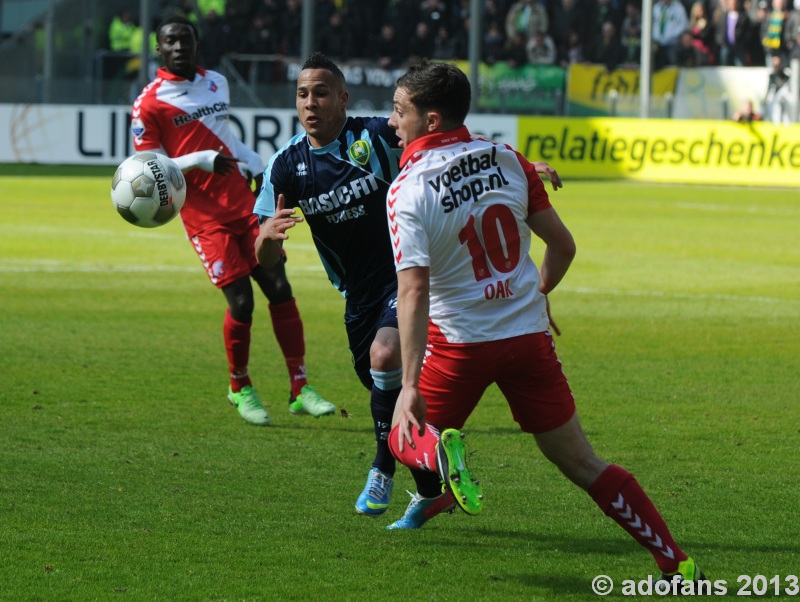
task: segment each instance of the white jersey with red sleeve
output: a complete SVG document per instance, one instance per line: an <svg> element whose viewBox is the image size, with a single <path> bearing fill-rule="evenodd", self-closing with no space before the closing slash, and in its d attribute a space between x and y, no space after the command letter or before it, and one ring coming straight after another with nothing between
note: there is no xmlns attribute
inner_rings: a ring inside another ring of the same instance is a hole
<svg viewBox="0 0 800 602"><path fill-rule="evenodd" d="M404 151L401 163L404 167L391 186L387 200L387 212L393 241L397 271L416 266L430 267L430 318L433 333L439 331L449 343L475 343L503 339L546 330L549 324L545 298L539 291L540 273L529 255L532 232L524 221L528 215L551 206L542 182L533 165L511 147L471 136L465 126L455 130L426 136L416 140Z"/></svg>
<svg viewBox="0 0 800 602"><path fill-rule="evenodd" d="M213 151L235 157L246 164L251 174L260 174L264 168L263 162L255 152L245 147L233 132L229 120L230 101L228 83L225 77L219 73L198 67L194 81L187 80L160 68L155 79L145 87L133 105L131 127L136 151L161 149L171 158L179 157L200 151ZM186 171L187 198L180 215L187 233L191 236L216 224L229 222L252 215L254 196L243 173L222 176L196 168Z"/></svg>

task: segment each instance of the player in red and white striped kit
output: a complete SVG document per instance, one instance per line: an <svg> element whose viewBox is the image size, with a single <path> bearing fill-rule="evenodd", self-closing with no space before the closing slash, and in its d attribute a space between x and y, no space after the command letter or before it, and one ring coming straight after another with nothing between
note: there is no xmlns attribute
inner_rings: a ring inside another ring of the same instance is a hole
<svg viewBox="0 0 800 602"><path fill-rule="evenodd" d="M575 256L575 241L551 204L533 165L510 147L473 137L464 125L472 95L468 79L455 65L422 61L398 80L389 125L396 129L402 145L401 171L390 187L387 208L398 279L398 317L404 373L390 440L392 451L408 468L438 471L452 496L473 515L481 509L480 496L475 494L462 443L452 443L489 385L497 383L522 431L532 434L541 451L575 484L587 491L600 508L652 554L663 576L689 581L704 579L701 571L676 543L662 517L631 473L598 457L586 439L577 415L573 396L555 350L546 295L560 283ZM529 255L532 232L547 244L542 263L538 269ZM419 500L420 508L433 501Z"/></svg>
<svg viewBox="0 0 800 602"><path fill-rule="evenodd" d="M223 335L230 372L228 398L247 422L264 426L271 420L254 388L248 371L252 316L254 308L253 279L268 299L273 328L287 366L291 384L289 411L296 414L308 413L317 416L335 413L335 406L320 397L306 380L303 324L282 261L270 269L260 266L255 258L254 243L258 233L257 219L252 213L254 198L251 182L255 178L255 190L259 191L264 165L258 154L245 146L234 134L229 121L230 99L227 79L218 73L197 66L198 35L195 26L182 16L166 18L157 28L158 52L164 64L153 81L145 87L133 105L131 127L135 150L140 151L153 150L171 157L186 175L187 197L180 214L185 229L212 283L222 291L228 303L223 325Z"/></svg>

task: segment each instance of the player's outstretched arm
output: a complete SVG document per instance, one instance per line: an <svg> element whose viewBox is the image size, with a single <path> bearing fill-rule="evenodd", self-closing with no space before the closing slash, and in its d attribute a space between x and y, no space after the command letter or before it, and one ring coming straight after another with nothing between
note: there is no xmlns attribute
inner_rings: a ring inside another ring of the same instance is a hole
<svg viewBox="0 0 800 602"><path fill-rule="evenodd" d="M290 237L285 232L303 220L302 216L295 215L295 209L284 209L285 199L284 194L279 194L274 216L268 218L260 224L258 237L255 242L255 253L259 264L266 268L270 268L277 264L281 257L282 242Z"/></svg>
<svg viewBox="0 0 800 602"><path fill-rule="evenodd" d="M394 423L398 424L399 450L403 451L406 441L411 445L413 433L412 429L416 429L419 436L423 436L425 425L426 405L418 387L422 363L426 349L429 312L429 267L412 267L398 271L398 294L397 315L400 334L403 371L402 389L397 403Z"/></svg>
<svg viewBox="0 0 800 602"><path fill-rule="evenodd" d="M208 150L189 153L181 156L174 157L170 157L182 172L186 172L196 168L208 172L215 172L215 165L218 156L222 156L216 151ZM144 150L151 150L162 154L167 155L166 151L162 147L147 149L140 148L136 150L140 152ZM235 165L235 159L228 157L233 160Z"/></svg>
<svg viewBox="0 0 800 602"><path fill-rule="evenodd" d="M200 169L207 172L212 172L218 175L227 175L237 170L239 161L236 157L225 155L218 151L208 150L189 153L181 156L171 158L182 172L186 172L195 169ZM161 147L152 150L165 154L167 153Z"/></svg>

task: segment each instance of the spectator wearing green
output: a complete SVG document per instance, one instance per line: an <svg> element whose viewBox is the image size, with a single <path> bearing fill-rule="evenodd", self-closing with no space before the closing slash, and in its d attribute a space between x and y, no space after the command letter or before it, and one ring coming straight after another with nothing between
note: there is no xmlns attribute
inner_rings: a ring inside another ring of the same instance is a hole
<svg viewBox="0 0 800 602"><path fill-rule="evenodd" d="M112 20L108 30L109 46L112 51L130 51L132 38L135 36L138 29L133 20L131 11L128 9L122 9Z"/></svg>
<svg viewBox="0 0 800 602"><path fill-rule="evenodd" d="M784 0L772 0L772 9L762 26L763 35L762 42L767 67L772 66L772 56L779 55L785 56L785 46L783 42L785 25L787 20L788 14L785 8Z"/></svg>
<svg viewBox="0 0 800 602"><path fill-rule="evenodd" d="M197 7L204 19L210 12L212 10L221 17L225 15L226 5L226 0L197 0Z"/></svg>
<svg viewBox="0 0 800 602"><path fill-rule="evenodd" d="M137 26L130 42L130 52L136 55L129 60L126 65L126 72L129 76L138 72L141 62L141 53L143 45L143 33L141 27ZM155 31L150 31L148 38L149 55L153 73L149 74L150 78L154 76L155 69L157 68L157 35Z"/></svg>
<svg viewBox="0 0 800 602"><path fill-rule="evenodd" d="M192 23L196 26L199 24L200 18L200 12L196 5L190 0L184 0L178 8L176 13L184 16Z"/></svg>
<svg viewBox="0 0 800 602"><path fill-rule="evenodd" d="M132 37L130 45L130 51L137 54L141 53L143 42L142 28L137 26L135 30L135 33ZM149 53L152 55L157 55L157 36L155 31L150 31L148 38Z"/></svg>
<svg viewBox="0 0 800 602"><path fill-rule="evenodd" d="M123 95L122 86L123 81L131 78L137 71L139 58L128 56L132 51L131 46L137 34L141 39L141 31L134 21L131 9L123 8L116 13L111 22L108 29L109 47L112 52L110 56L105 58L104 71L106 77L115 81L117 90L115 94Z"/></svg>

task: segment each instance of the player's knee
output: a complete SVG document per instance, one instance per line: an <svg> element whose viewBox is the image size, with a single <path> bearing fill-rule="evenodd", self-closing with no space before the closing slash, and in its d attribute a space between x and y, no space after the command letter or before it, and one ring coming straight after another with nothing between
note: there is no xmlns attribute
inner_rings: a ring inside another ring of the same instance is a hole
<svg viewBox="0 0 800 602"><path fill-rule="evenodd" d="M285 273L267 273L263 279L258 281L264 293L271 304L278 304L287 302L291 300L293 295L291 286Z"/></svg>
<svg viewBox="0 0 800 602"><path fill-rule="evenodd" d="M255 280L258 285L271 304L279 304L287 302L291 300L293 295L291 287L282 264L280 263L273 267L268 269L260 265L256 266L251 273L251 277Z"/></svg>
<svg viewBox="0 0 800 602"><path fill-rule="evenodd" d="M383 372L389 372L398 369L401 363L399 347L375 340L370 347L370 364L372 371Z"/></svg>
<svg viewBox="0 0 800 602"><path fill-rule="evenodd" d="M251 321L254 308L254 301L252 295L237 295L228 299L230 312L231 316L236 320L240 322L249 322Z"/></svg>
<svg viewBox="0 0 800 602"><path fill-rule="evenodd" d="M281 278L283 279L276 280L270 290L266 293L269 301L273 304L279 304L287 302L292 299L292 290L287 278Z"/></svg>

